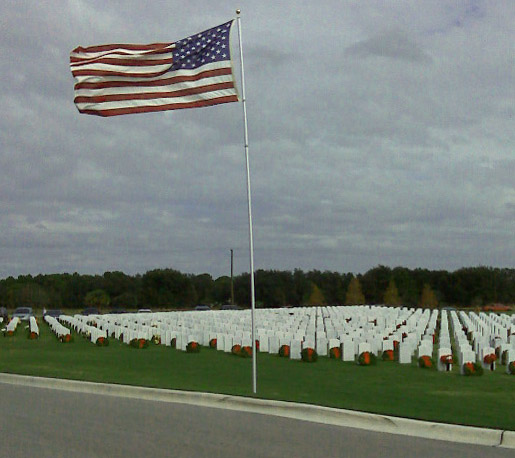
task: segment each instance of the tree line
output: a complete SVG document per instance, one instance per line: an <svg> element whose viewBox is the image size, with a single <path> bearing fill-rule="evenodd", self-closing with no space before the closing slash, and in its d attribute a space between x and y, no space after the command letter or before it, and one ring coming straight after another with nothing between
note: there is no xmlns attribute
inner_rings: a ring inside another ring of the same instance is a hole
<svg viewBox="0 0 515 458"><path fill-rule="evenodd" d="M270 307L310 305L330 305L377 304L434 307L442 306L479 307L493 303L515 304L515 269L506 268L478 267L464 268L451 272L443 270L411 269L403 267L392 268L380 265L361 274L344 273L314 270L307 272L297 269L292 271L260 270L255 272L256 307ZM0 305L9 308L24 306L43 308L79 309L88 306L95 306L104 309L125 309L130 310L140 308L165 309L185 309L200 303L215 304L231 303L231 279L227 275L215 279L209 274L185 274L173 269L156 269L132 276L119 271L107 272L102 275L60 274L21 275L0 280ZM250 274L244 273L233 278L234 303L244 307L250 305Z"/></svg>

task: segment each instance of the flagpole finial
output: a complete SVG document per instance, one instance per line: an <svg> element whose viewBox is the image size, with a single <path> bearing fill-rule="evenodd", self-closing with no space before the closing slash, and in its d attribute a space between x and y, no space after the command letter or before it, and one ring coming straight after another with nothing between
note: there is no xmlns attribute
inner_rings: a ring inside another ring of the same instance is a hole
<svg viewBox="0 0 515 458"><path fill-rule="evenodd" d="M240 9L236 9L236 14L239 15L240 15L241 11Z"/></svg>

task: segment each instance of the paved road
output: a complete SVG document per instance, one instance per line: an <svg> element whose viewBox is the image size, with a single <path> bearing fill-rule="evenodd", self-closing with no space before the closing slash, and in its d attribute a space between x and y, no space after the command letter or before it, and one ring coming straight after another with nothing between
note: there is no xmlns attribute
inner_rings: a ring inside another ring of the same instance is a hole
<svg viewBox="0 0 515 458"><path fill-rule="evenodd" d="M408 437L326 425L257 414L171 403L165 403L12 385L0 383L0 457L100 457L104 458L125 457L196 457L269 457L294 458L367 457L458 457L462 458L515 457L513 450L492 447L476 446Z"/></svg>

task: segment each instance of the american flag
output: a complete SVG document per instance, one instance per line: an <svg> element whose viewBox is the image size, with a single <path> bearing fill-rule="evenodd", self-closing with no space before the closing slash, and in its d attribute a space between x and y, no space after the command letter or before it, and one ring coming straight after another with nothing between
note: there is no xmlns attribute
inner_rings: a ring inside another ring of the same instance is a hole
<svg viewBox="0 0 515 458"><path fill-rule="evenodd" d="M74 101L80 113L104 116L109 116L200 107L239 101L233 75L230 51L230 32L234 19L226 23L173 43L156 43L144 45L130 44L112 44L73 49L70 55L70 67L76 82L74 88L75 96Z"/></svg>

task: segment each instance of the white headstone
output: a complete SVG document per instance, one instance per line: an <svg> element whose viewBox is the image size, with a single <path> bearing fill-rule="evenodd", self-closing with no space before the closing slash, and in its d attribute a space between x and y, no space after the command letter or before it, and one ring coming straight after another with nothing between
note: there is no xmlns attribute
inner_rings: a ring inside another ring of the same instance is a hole
<svg viewBox="0 0 515 458"><path fill-rule="evenodd" d="M277 354L279 351L279 338L275 336L272 336L268 338L269 344L269 353L272 354Z"/></svg>
<svg viewBox="0 0 515 458"><path fill-rule="evenodd" d="M509 373L509 367L511 362L515 361L515 349L510 349L507 351L506 366L506 372Z"/></svg>
<svg viewBox="0 0 515 458"><path fill-rule="evenodd" d="M358 347L358 355L359 355L364 352L371 352L371 347L369 343L367 342L361 342Z"/></svg>
<svg viewBox="0 0 515 458"><path fill-rule="evenodd" d="M410 344L405 342L401 342L399 345L399 363L402 364L409 364L411 363L412 355L412 348Z"/></svg>
<svg viewBox="0 0 515 458"><path fill-rule="evenodd" d="M423 356L427 356L432 357L432 353L433 347L432 349L432 344L430 344L426 341L422 341L418 348L418 358L422 357Z"/></svg>
<svg viewBox="0 0 515 458"><path fill-rule="evenodd" d="M224 336L224 352L230 353L232 349L233 345L233 336L228 334Z"/></svg>
<svg viewBox="0 0 515 458"><path fill-rule="evenodd" d="M444 363L440 360L442 356L451 355L452 357L452 351L450 347L442 347L438 349L437 357L438 355L437 367L438 371L451 371L452 369L452 364Z"/></svg>
<svg viewBox="0 0 515 458"><path fill-rule="evenodd" d="M348 336L342 336L344 337L340 339L342 343L342 360L345 361L354 361L355 357L355 346L352 337Z"/></svg>
<svg viewBox="0 0 515 458"><path fill-rule="evenodd" d="M388 350L394 350L393 340L383 340L382 343L382 351L384 352Z"/></svg>
<svg viewBox="0 0 515 458"><path fill-rule="evenodd" d="M219 350L224 351L225 349L225 335L221 333L217 333L217 344L216 349Z"/></svg>
<svg viewBox="0 0 515 458"><path fill-rule="evenodd" d="M463 376L464 371L463 370L463 365L466 363L475 363L476 361L476 355L474 351L470 350L465 350L461 352L460 359L460 372Z"/></svg>
<svg viewBox="0 0 515 458"><path fill-rule="evenodd" d="M485 356L493 354L495 356L495 352L494 348L490 347L483 347L481 350L480 355L481 359L481 363L484 370L489 370L494 371L496 367L496 365L495 361L491 363L486 363L484 360Z"/></svg>
<svg viewBox="0 0 515 458"><path fill-rule="evenodd" d="M319 356L327 356L328 352L328 340L325 338L317 338L316 341L316 350ZM335 339L330 339L333 340L337 340Z"/></svg>
<svg viewBox="0 0 515 458"><path fill-rule="evenodd" d="M293 339L292 341L291 339L290 350L290 359L301 359L301 356L302 344L300 340Z"/></svg>

